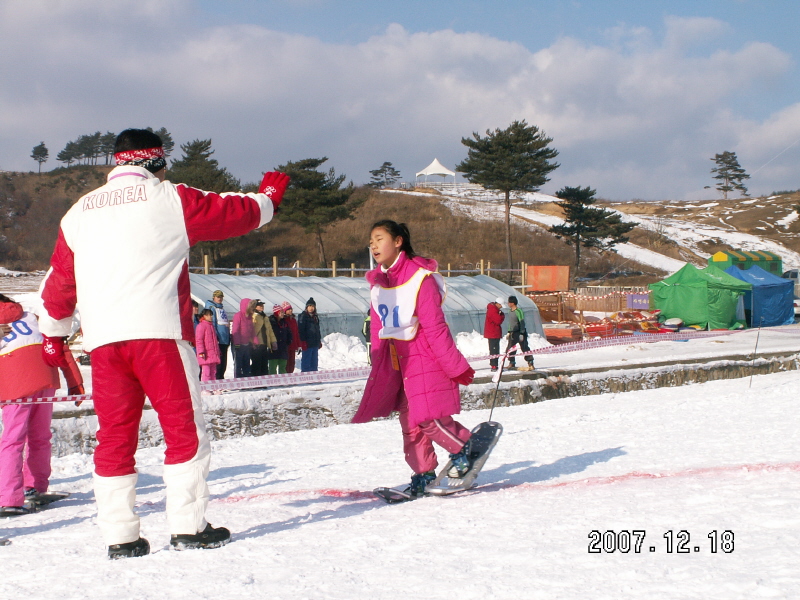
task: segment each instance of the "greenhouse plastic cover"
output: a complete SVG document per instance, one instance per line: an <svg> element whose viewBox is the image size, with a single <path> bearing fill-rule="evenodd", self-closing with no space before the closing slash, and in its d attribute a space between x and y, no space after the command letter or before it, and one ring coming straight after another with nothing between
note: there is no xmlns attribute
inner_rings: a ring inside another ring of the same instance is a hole
<svg viewBox="0 0 800 600"><path fill-rule="evenodd" d="M338 277L334 278L281 276L275 277L190 274L192 298L202 306L212 298L212 292L218 289L224 293L224 306L230 318L238 311L241 298L260 299L265 303L264 311L270 314L273 305L287 300L293 307L295 316L304 310L308 299L313 296L320 319L321 336L337 332L350 336L361 337L363 322L369 309L369 286L364 278ZM503 298L507 313L506 299L511 295L517 296L520 308L524 311L528 331L544 337L539 311L533 301L506 284L485 275L444 278L447 288L444 310L447 321L453 334L476 331L483 332L487 304L499 297Z"/></svg>

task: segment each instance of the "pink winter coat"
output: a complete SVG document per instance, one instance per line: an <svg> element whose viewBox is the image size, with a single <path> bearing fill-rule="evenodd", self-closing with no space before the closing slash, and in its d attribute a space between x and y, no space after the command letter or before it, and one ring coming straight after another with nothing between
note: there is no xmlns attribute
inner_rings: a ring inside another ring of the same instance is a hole
<svg viewBox="0 0 800 600"><path fill-rule="evenodd" d="M380 340L379 335L381 320L374 307L371 307L372 368L359 409L353 419L355 423L366 422L374 418L387 416L397 409L404 392L408 400L410 428L424 422L460 413L460 394L458 384L452 380L470 368L468 362L457 349L441 308L443 300L436 282L431 276L426 276L421 285L417 296L415 316L420 320L416 337L410 341L398 340ZM396 287L406 282L421 268L436 272L438 266L436 261L420 257L409 259L403 251L396 263L385 273L379 267L367 273L366 277L371 286ZM391 343L396 347L400 370L393 369L390 351Z"/></svg>
<svg viewBox="0 0 800 600"><path fill-rule="evenodd" d="M213 322L202 319L198 324L195 331L196 345L196 350L198 357L198 363L201 365L212 365L221 363L218 340ZM205 358L201 358L201 354L205 354Z"/></svg>
<svg viewBox="0 0 800 600"><path fill-rule="evenodd" d="M252 311L248 316L247 309L251 299L247 298L242 298L240 302L240 310L234 315L231 333L232 343L235 345L243 345L252 344L255 333L255 326L252 319Z"/></svg>

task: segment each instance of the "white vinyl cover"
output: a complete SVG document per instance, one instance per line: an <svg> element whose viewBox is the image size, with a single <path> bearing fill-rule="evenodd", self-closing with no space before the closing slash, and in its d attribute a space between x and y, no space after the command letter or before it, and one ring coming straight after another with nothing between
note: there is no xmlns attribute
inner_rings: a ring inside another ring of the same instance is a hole
<svg viewBox="0 0 800 600"><path fill-rule="evenodd" d="M306 302L311 296L315 299L322 336L337 332L350 336L361 337L362 325L369 308L369 287L364 277L338 277L334 278L281 276L275 277L190 274L191 295L201 306L211 299L213 291L220 289L224 294L224 304L229 317L238 312L241 298L260 299L265 303L264 310L269 314L273 306L286 300L293 306L295 317L305 309ZM499 296L505 299L511 295L516 295L525 315L528 332L544 336L539 311L533 301L504 283L485 275L444 278L447 286L447 295L444 306L445 315L453 335L462 332L483 331L487 304Z"/></svg>
<svg viewBox="0 0 800 600"><path fill-rule="evenodd" d="M417 177L430 175L451 176L455 177L455 172L445 167L435 158L430 165L421 171L415 174Z"/></svg>

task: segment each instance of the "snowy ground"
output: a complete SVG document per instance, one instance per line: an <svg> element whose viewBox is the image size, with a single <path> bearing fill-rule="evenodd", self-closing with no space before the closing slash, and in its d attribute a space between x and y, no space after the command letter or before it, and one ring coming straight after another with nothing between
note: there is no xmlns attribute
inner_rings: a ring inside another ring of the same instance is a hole
<svg viewBox="0 0 800 600"><path fill-rule="evenodd" d="M800 594L800 457L796 442L796 396L800 372L754 378L751 389L739 379L686 387L560 400L495 410L494 416L506 429L474 491L451 498L427 498L406 505L388 506L367 493L376 485L404 483L410 474L403 461L397 422L386 421L215 442L210 484L212 495L208 515L212 523L232 528L234 541L222 550L177 552L169 551L159 448L143 450L136 454L140 471L138 507L144 533L154 550L148 557L110 563L97 530L91 487L91 458L80 454L54 460L53 488L72 492L74 496L43 512L0 523L0 531L14 542L0 550L3 567L0 597L80 599L283 598L575 598L795 598ZM646 532L639 550L590 553L591 531L614 531L613 540L623 542L633 530ZM733 532L733 551L712 553L709 533ZM470 428L488 417L486 410L461 415ZM672 552L668 552L667 532L673 532Z"/></svg>
<svg viewBox="0 0 800 600"><path fill-rule="evenodd" d="M221 550L177 552L169 551L161 468L163 448L143 449L136 454L140 473L137 504L144 534L154 547L151 556L111 563L100 538L91 488L91 456L75 454L53 460L52 489L72 492L72 497L40 513L0 522L0 537L11 537L12 545L0 547L0 598L57 598L61 599L306 598L422 597L427 598L660 598L792 598L800 596L800 454L796 447L796 397L800 371L743 379L633 393L562 399L493 411L506 430L473 491L452 498L430 498L391 507L370 496L374 486L406 484L411 474L403 460L398 423L393 420L214 442L208 519L233 531L233 542ZM632 345L538 356L537 367L615 366L675 358L746 354L756 347L760 353L797 350L799 327L744 332L703 340ZM328 369L361 364L363 348L356 338L329 336L322 356ZM629 532L645 536L638 550L590 553L593 530L623 545ZM485 354L485 341L473 334L460 336L459 345L468 356ZM464 413L460 420L470 428L489 417L487 410ZM722 532L733 532L733 547L723 546Z"/></svg>

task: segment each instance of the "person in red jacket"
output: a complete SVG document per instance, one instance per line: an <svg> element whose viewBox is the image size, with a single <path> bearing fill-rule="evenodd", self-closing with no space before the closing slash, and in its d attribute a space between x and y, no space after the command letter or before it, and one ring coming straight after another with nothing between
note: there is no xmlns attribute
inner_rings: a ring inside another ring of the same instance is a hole
<svg viewBox="0 0 800 600"><path fill-rule="evenodd" d="M213 193L166 181L166 163L161 139L149 130L127 129L117 136L114 155L117 165L108 175L106 184L80 198L63 217L48 273L40 289L45 311L40 317L45 361L54 366L64 360L63 337L69 334L73 312L79 310L85 350L91 352L94 407L99 425L94 456L94 486L98 512L97 520L112 559L149 554L149 542L140 536L140 523L135 508L137 475L135 460L141 416L146 396L158 416L166 445L163 475L166 491L166 510L172 548L218 548L230 540L230 531L223 527L214 528L204 519L209 497L207 482L211 452L200 396L199 367L195 352L188 262L189 248L202 241L222 240L243 235L270 222L290 179L285 173L265 172L258 193ZM137 307L138 319L119 319L119 297Z"/></svg>
<svg viewBox="0 0 800 600"><path fill-rule="evenodd" d="M37 495L47 492L51 470L51 431L50 426L53 408L52 403L2 403L3 432L0 441L0 518L28 514L32 509L25 503L35 503ZM10 400L28 397L37 398L52 397L59 386L58 371L44 362L41 355L42 338L35 315L23 310L22 306L0 293L0 322L8 325L8 332L0 340L0 400ZM82 376L70 353L66 358L65 375L70 394L84 394Z"/></svg>
<svg viewBox="0 0 800 600"><path fill-rule="evenodd" d="M293 373L295 369L295 361L296 355L301 346L297 321L293 313L293 307L288 301L284 301L281 305L284 311L284 319L288 325L291 331L292 338L288 348L286 368L286 373Z"/></svg>
<svg viewBox="0 0 800 600"><path fill-rule="evenodd" d="M502 326L505 316L502 311L502 298L498 297L487 305L484 330L484 337L488 340L489 350L489 354L495 356L500 353L500 340L502 337ZM491 371L498 371L498 358L491 358L490 363Z"/></svg>

